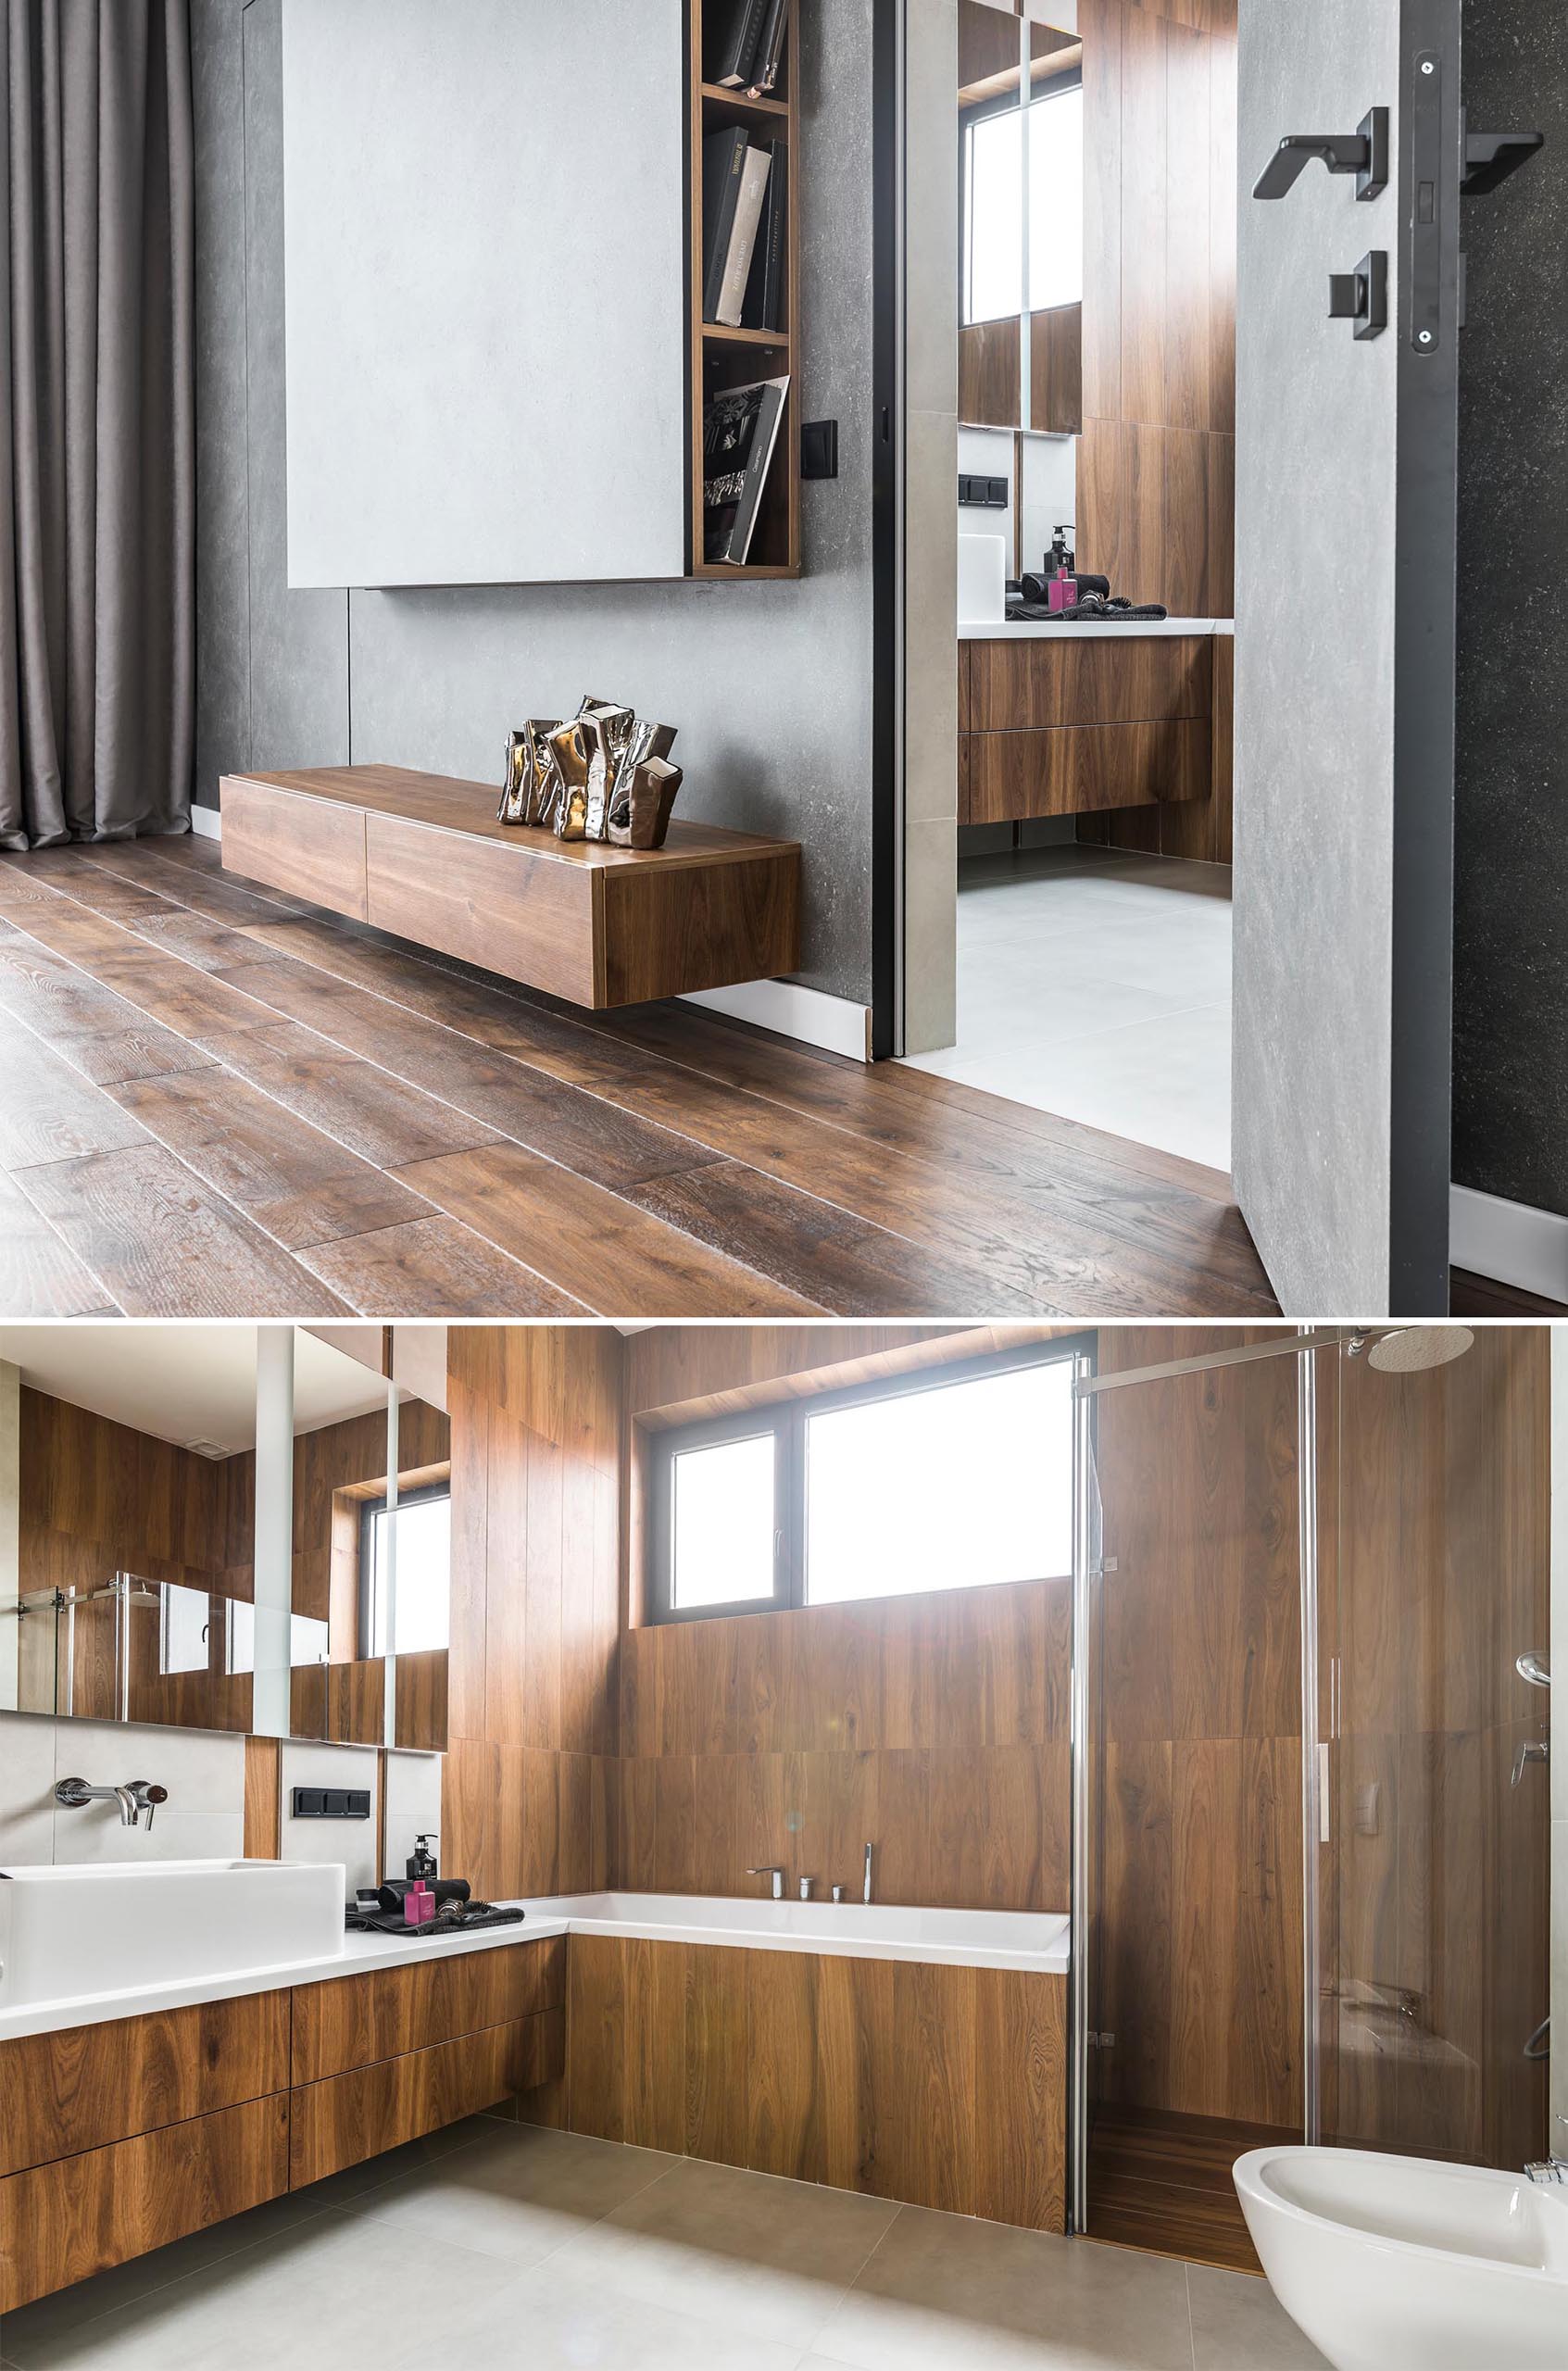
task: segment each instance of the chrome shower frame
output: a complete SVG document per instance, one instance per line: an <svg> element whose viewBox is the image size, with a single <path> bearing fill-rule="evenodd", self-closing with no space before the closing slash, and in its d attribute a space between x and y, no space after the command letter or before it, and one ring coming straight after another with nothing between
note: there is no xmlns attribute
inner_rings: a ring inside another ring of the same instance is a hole
<svg viewBox="0 0 1568 2371"><path fill-rule="evenodd" d="M1071 1856L1067 2193L1068 2228L1078 2235L1088 2231L1088 2011L1093 1981L1090 1938L1092 1707L1089 1667L1096 1593L1114 1567L1095 1522L1099 1504L1095 1456L1095 1403L1107 1392L1285 1356L1298 1361L1298 1508L1301 1636L1301 1754L1303 1951L1302 2134L1310 2143L1320 2138L1320 1938L1317 1858L1323 1813L1318 1728L1319 1601L1317 1351L1344 1347L1347 1328L1301 1328L1261 1342L1101 1375L1085 1354L1075 1361L1073 1625L1071 1697Z"/></svg>

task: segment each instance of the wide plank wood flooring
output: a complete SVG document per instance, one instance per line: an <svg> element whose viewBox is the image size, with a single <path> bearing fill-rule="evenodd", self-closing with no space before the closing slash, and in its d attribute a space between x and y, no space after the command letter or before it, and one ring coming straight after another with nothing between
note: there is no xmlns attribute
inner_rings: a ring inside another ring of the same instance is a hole
<svg viewBox="0 0 1568 2371"><path fill-rule="evenodd" d="M1093 2239L1240 2272L1261 2274L1261 2270L1235 2189L1231 2170L1237 2157L1253 2148L1298 2140L1300 2134L1265 2126L1123 2108L1100 2108L1095 2112L1089 2144L1087 2230Z"/></svg>
<svg viewBox="0 0 1568 2371"><path fill-rule="evenodd" d="M868 1068L793 1046L684 1004L654 1005L596 1019L225 875L212 843L182 839L44 850L0 859L0 1317L140 1315L763 1317L785 1314L984 1319L1268 1316L1276 1308L1224 1176L899 1066Z"/></svg>

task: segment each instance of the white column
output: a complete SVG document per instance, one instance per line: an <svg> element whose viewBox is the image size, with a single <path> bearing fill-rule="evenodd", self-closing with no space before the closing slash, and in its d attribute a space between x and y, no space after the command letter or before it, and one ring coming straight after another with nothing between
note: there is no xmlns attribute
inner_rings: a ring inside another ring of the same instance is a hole
<svg viewBox="0 0 1568 2371"><path fill-rule="evenodd" d="M259 1324L257 1331L255 1571L255 1665L252 1728L256 1735L286 1737L290 1731L290 1639L292 1603L292 1523L295 1339L290 1324Z"/></svg>

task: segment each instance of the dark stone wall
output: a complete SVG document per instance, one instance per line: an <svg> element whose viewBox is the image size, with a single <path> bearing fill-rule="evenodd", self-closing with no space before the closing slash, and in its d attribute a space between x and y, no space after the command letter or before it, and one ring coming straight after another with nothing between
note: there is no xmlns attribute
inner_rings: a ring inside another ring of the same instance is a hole
<svg viewBox="0 0 1568 2371"><path fill-rule="evenodd" d="M1464 98L1473 127L1543 131L1547 150L1493 194L1464 201L1468 319L1461 349L1461 415L1454 1179L1461 1186L1568 1215L1568 10L1557 0L1470 0L1465 9Z"/></svg>

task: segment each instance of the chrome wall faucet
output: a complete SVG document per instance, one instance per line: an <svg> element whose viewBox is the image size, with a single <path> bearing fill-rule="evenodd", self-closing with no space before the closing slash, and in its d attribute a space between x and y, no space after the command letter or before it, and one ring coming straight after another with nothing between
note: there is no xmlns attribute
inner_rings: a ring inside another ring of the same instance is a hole
<svg viewBox="0 0 1568 2371"><path fill-rule="evenodd" d="M771 1897L775 1901L783 1901L784 1871L780 1865L747 1868L746 1874L769 1877L771 1881Z"/></svg>
<svg viewBox="0 0 1568 2371"><path fill-rule="evenodd" d="M54 1791L56 1803L68 1808L83 1808L94 1801L111 1801L118 1805L121 1825L128 1827L140 1826L142 1812L145 1811L147 1830L151 1829L157 1806L169 1799L167 1788L142 1780L116 1786L94 1786L79 1777L57 1780Z"/></svg>

